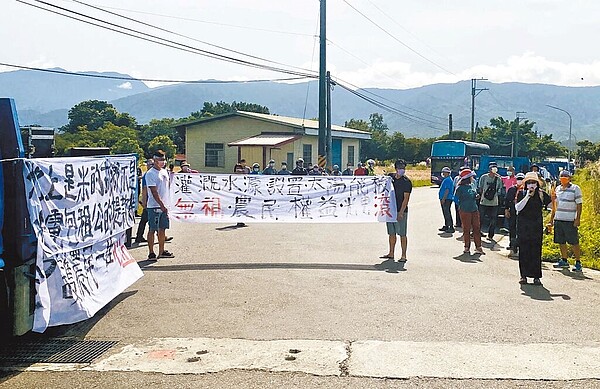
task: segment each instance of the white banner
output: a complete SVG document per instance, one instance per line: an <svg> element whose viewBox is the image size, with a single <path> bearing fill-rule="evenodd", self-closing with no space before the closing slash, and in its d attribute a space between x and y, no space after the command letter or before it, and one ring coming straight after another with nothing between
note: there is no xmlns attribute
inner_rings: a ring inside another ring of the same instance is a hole
<svg viewBox="0 0 600 389"><path fill-rule="evenodd" d="M169 214L173 219L190 222L218 223L231 222L273 222L318 223L380 222L396 221L396 210L393 187L390 176L316 176L213 174L191 174L179 173L173 175L171 186L171 204Z"/></svg>
<svg viewBox="0 0 600 389"><path fill-rule="evenodd" d="M36 159L25 160L23 173L28 199L30 217L38 239L36 266L36 306L34 314L34 331L42 332L49 326L74 323L91 317L101 308L143 275L139 267L124 246L125 231L134 225L134 218L137 201L136 157L132 156Z"/></svg>

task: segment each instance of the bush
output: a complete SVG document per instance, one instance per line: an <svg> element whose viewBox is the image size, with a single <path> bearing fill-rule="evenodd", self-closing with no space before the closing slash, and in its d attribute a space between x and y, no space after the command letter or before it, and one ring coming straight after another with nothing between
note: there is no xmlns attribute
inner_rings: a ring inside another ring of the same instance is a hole
<svg viewBox="0 0 600 389"><path fill-rule="evenodd" d="M582 190L584 199L581 223L579 230L582 266L600 270L600 247L597 242L600 242L600 163L595 163L578 170L572 181L580 186ZM546 261L555 261L560 259L559 245L553 243L553 237L551 233L544 237L542 251L542 259ZM572 252L569 247L569 256L572 256Z"/></svg>

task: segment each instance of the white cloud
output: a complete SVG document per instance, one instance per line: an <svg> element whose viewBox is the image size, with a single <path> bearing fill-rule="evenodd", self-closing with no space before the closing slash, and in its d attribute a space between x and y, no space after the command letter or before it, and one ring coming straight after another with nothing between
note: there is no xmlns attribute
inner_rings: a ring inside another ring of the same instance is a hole
<svg viewBox="0 0 600 389"><path fill-rule="evenodd" d="M530 51L519 56L511 56L503 63L495 65L477 65L459 72L455 75L444 73L430 73L418 71L413 71L411 65L403 62L395 62L377 61L370 66L361 68L357 70L343 71L337 74L338 77L354 84L364 87L398 88L403 89L438 83L451 83L463 80L483 77L494 83L509 82L538 83L571 86L591 86L600 84L600 60L587 63L566 63L549 60Z"/></svg>
<svg viewBox="0 0 600 389"><path fill-rule="evenodd" d="M117 88L123 89L130 90L132 89L132 85L131 82L127 81L119 85Z"/></svg>

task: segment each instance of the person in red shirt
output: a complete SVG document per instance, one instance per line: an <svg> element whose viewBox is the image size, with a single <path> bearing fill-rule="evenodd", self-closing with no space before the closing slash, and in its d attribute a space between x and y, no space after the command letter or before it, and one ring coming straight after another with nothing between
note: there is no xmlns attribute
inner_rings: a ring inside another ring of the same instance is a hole
<svg viewBox="0 0 600 389"><path fill-rule="evenodd" d="M357 166L357 168L354 172L354 176L366 176L368 173L367 169L364 168L362 163L359 162Z"/></svg>

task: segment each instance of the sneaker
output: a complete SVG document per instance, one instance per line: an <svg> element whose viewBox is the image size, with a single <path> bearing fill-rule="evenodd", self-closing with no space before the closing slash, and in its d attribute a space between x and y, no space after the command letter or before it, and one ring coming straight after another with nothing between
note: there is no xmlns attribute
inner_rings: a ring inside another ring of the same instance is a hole
<svg viewBox="0 0 600 389"><path fill-rule="evenodd" d="M582 265L580 261L576 261L575 265L572 270L572 271L577 272L582 272Z"/></svg>
<svg viewBox="0 0 600 389"><path fill-rule="evenodd" d="M454 233L455 231L455 229L454 228L450 228L448 229L444 232L450 233Z"/></svg>
<svg viewBox="0 0 600 389"><path fill-rule="evenodd" d="M533 284L538 286L542 286L542 281L541 283L540 279L536 278L533 280Z"/></svg>
<svg viewBox="0 0 600 389"><path fill-rule="evenodd" d="M157 259L157 257L155 253L150 253L147 258L148 261L156 261Z"/></svg>
<svg viewBox="0 0 600 389"><path fill-rule="evenodd" d="M483 247L477 247L475 250L476 253L483 255L485 254L482 248Z"/></svg>
<svg viewBox="0 0 600 389"><path fill-rule="evenodd" d="M143 238L136 238L135 241L135 243L146 243L147 241L147 239Z"/></svg>
<svg viewBox="0 0 600 389"><path fill-rule="evenodd" d="M159 258L174 258L174 254L166 250L159 254Z"/></svg>
<svg viewBox="0 0 600 389"><path fill-rule="evenodd" d="M448 228L446 226L444 226L440 228L439 227L438 231L447 231Z"/></svg>
<svg viewBox="0 0 600 389"><path fill-rule="evenodd" d="M464 255L465 254L471 255L470 254L470 249L466 248L463 250Z"/></svg>
<svg viewBox="0 0 600 389"><path fill-rule="evenodd" d="M567 260L565 259L561 259L553 265L553 267L558 268L569 268L569 264Z"/></svg>

